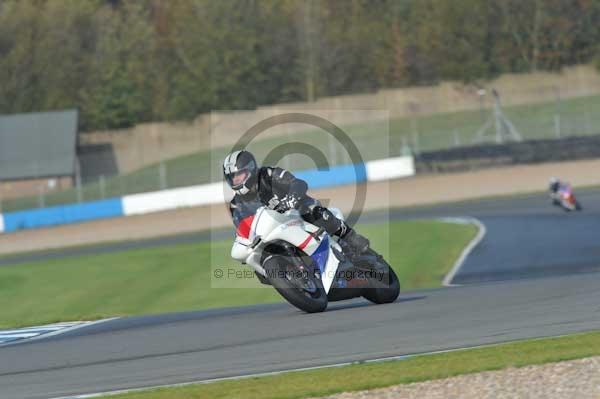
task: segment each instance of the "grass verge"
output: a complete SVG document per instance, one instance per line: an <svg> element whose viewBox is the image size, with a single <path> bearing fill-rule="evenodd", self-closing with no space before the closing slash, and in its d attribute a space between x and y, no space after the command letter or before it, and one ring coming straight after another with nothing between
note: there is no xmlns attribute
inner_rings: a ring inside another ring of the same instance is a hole
<svg viewBox="0 0 600 399"><path fill-rule="evenodd" d="M520 341L488 347L413 357L405 360L353 365L348 366L307 371L292 372L269 376L225 381L174 388L167 388L117 395L114 399L194 399L198 398L291 399L325 396L341 392L365 390L422 381L445 378L463 374L561 361L600 355L600 331L554 338Z"/></svg>
<svg viewBox="0 0 600 399"><path fill-rule="evenodd" d="M107 317L172 312L282 301L279 295L270 287L261 285L254 279L244 284L245 288L216 288L210 276L213 265L235 268L242 268L229 258L230 241L215 241L195 244L181 244L88 256L82 256L35 262L0 268L0 328L24 326L71 320L92 320ZM439 286L446 272L450 269L464 247L476 234L475 227L450 224L432 221L410 221L379 225L364 225L360 230L371 238L373 247L383 252L394 266L405 289L429 288Z"/></svg>

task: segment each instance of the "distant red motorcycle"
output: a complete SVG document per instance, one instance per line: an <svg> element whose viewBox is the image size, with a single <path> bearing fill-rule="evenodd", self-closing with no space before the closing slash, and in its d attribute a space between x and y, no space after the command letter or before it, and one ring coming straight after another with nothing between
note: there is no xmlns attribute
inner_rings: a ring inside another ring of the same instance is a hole
<svg viewBox="0 0 600 399"><path fill-rule="evenodd" d="M550 194L554 205L561 207L564 210L568 212L575 211L580 211L583 209L581 205L576 198L573 192L572 187L568 184L563 184L556 193Z"/></svg>

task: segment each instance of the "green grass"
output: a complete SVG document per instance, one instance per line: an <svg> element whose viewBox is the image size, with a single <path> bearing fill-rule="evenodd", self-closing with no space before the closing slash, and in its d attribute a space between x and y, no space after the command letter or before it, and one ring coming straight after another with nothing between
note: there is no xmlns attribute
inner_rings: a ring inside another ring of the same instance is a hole
<svg viewBox="0 0 600 399"><path fill-rule="evenodd" d="M448 113L443 113L419 117L413 121L409 118L394 119L389 122L372 122L342 127L358 147L364 160L377 159L401 154L404 143L421 151L435 150L460 145L469 145L484 120L479 110ZM216 181L221 178L220 163L231 148L227 147L192 154L164 161L167 187L179 187ZM555 116L558 105L553 101L539 104L505 107L505 113L526 139L555 138ZM600 95L563 100L560 107L561 127L564 136L571 135L600 134ZM131 173L106 179L104 193L106 198L161 189L158 164L154 164ZM322 149L330 164L338 164L350 162L344 150L339 144L330 152L327 134L316 129L294 134L294 138ZM39 207L38 197L34 196L2 201L2 212ZM278 137L254 143L250 148L260 160L276 146L290 141L290 137ZM45 201L46 206L77 202L77 195L73 188L47 194ZM290 155L288 163L282 161L281 166L296 170L315 167L313 162L305 156ZM83 200L88 201L103 198L99 182L91 182L84 185L82 192ZM490 111L486 110L485 118L489 116Z"/></svg>
<svg viewBox="0 0 600 399"><path fill-rule="evenodd" d="M205 398L218 399L222 398L233 399L239 398L250 399L294 399L324 396L342 392L357 391L443 378L484 371L561 361L600 355L600 331L554 338L521 341L482 348L457 351L439 354L419 356L405 360L353 365L341 367L298 372L291 372L277 375L186 386L175 388L166 388L113 396L117 399L196 399Z"/></svg>
<svg viewBox="0 0 600 399"><path fill-rule="evenodd" d="M0 268L0 328L34 325L67 320L90 320L114 316L160 313L275 302L283 300L271 287L260 285L256 279L244 280L244 288L217 288L222 280L211 279L211 269L218 267L242 270L229 256L231 241L219 241L194 244L184 244L126 251L85 257L75 257L36 262ZM404 290L439 286L444 276L465 246L475 236L475 227L428 221L395 222L389 225L366 225L359 229L372 239L373 247L387 254L401 280Z"/></svg>

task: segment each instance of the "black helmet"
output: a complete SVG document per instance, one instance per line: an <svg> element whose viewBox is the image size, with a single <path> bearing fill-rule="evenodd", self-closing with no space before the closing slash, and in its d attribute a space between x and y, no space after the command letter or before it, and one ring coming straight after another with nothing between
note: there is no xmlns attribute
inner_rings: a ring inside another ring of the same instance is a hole
<svg viewBox="0 0 600 399"><path fill-rule="evenodd" d="M255 158L250 152L243 150L233 152L226 157L223 164L223 171L225 179L230 187L238 194L247 194L253 187L257 180L258 167Z"/></svg>

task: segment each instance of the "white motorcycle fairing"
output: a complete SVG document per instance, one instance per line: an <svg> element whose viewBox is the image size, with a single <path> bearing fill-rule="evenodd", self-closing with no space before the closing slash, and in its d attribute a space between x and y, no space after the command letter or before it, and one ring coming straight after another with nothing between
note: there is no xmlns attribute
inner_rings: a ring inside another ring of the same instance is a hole
<svg viewBox="0 0 600 399"><path fill-rule="evenodd" d="M237 235L232 248L231 257L241 262L249 264L260 274L266 278L267 274L261 264L263 250L268 244L278 241L284 241L293 245L311 257L320 270L322 283L326 293L330 291L339 265L339 261L333 250L343 251L336 240L324 233L317 239L311 234L317 231L318 227L303 220L297 211L293 210L283 213L276 212L265 207L261 207L256 211L255 215L243 220L250 226L247 230L247 238ZM342 218L341 212L334 208L329 208L336 217ZM253 248L253 244L260 238L260 243Z"/></svg>

